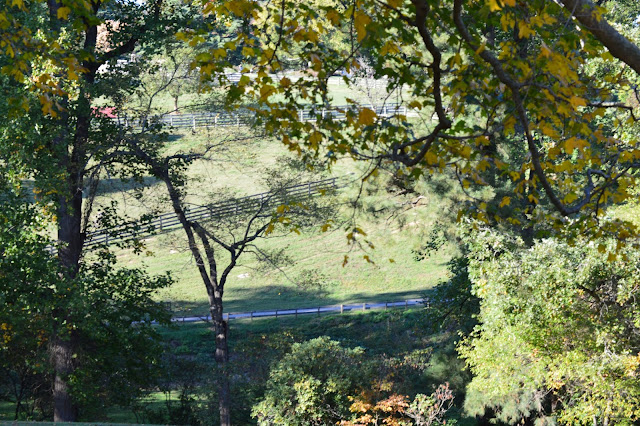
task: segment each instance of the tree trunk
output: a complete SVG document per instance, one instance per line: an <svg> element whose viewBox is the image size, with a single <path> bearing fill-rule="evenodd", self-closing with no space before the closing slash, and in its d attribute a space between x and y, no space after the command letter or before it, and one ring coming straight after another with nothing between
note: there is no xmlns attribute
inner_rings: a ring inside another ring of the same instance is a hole
<svg viewBox="0 0 640 426"><path fill-rule="evenodd" d="M73 372L74 368L73 362L74 344L75 339L73 335L66 339L61 338L58 332L53 337L50 343L50 351L55 374L53 394L54 412L54 422L73 422L77 420L77 409L72 400L69 387L67 380L67 376Z"/></svg>
<svg viewBox="0 0 640 426"><path fill-rule="evenodd" d="M231 398L229 375L227 365L229 360L228 341L228 331L227 322L223 319L222 300L218 299L211 304L210 310L213 323L216 343L215 355L215 359L217 366L220 380L219 393L219 408L220 422L221 426L231 426L230 412Z"/></svg>
<svg viewBox="0 0 640 426"><path fill-rule="evenodd" d="M83 210L84 166L86 162L86 147L89 135L90 117L89 99L85 99L84 108L77 116L76 126L71 145L71 153L63 152L58 163L65 168L66 176L66 187L59 197L59 205L57 210L58 220L58 259L62 267L63 274L69 285L74 286L73 282L76 278L79 271L85 236L82 228ZM54 410L54 421L73 422L77 420L78 410L72 399L67 381L70 374L74 371L75 367L72 356L78 351L78 343L74 333L68 338L60 333L61 324L71 321L66 312L66 307L59 307L54 311L57 324L52 334L50 348L53 367L55 377L53 390ZM80 96L85 96L83 90Z"/></svg>

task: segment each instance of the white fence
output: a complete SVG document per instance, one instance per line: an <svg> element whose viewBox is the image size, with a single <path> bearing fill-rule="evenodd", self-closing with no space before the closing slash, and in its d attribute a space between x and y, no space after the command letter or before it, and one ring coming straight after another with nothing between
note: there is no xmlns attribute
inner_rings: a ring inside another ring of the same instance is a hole
<svg viewBox="0 0 640 426"><path fill-rule="evenodd" d="M411 307L428 305L428 300L424 299L407 299L407 300L387 302L371 302L302 308L266 310L262 311L236 312L224 313L223 317L226 321L233 319L254 319L272 317L278 318L305 315L319 315L329 313L337 313L341 314L346 312L387 309L394 308L402 308L407 309ZM172 318L172 321L178 323L202 322L211 321L211 315L204 316L176 317Z"/></svg>
<svg viewBox="0 0 640 426"><path fill-rule="evenodd" d="M232 112L206 112L183 114L170 114L159 116L132 119L127 117L116 117L117 122L125 127L140 128L147 128L155 124L177 128L189 128L194 129L205 127L230 127L251 126L255 120L255 113L250 110ZM341 105L339 106L323 107L319 106L307 107L298 111L299 119L303 121L315 121L329 117L335 120L344 120L348 110L354 111L358 109L353 105ZM393 103L378 105L364 105L364 107L374 110L378 116L388 117L400 114L405 116L414 114L413 111L402 105Z"/></svg>

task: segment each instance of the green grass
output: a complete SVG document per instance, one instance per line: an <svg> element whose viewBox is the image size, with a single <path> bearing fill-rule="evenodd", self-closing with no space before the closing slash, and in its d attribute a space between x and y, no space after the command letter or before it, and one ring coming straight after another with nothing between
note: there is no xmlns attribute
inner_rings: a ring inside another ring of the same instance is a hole
<svg viewBox="0 0 640 426"><path fill-rule="evenodd" d="M362 196L362 205L355 209L344 203L356 197L357 188L346 188L335 202L340 212L338 219L345 220L355 213L359 226L368 233L367 238L376 248L365 251L351 250L347 243L344 225L322 233L317 227L306 230L300 235L293 233L276 238L266 238L258 243L261 250L273 252L284 248L291 261L277 269L264 267L248 254L233 271L225 291L225 311L230 312L325 305L369 301L386 301L417 297L447 276L446 265L455 248L448 246L435 254L427 261L417 262L411 251L420 248L445 204L435 202L414 207L401 206L412 197L394 197L382 191ZM142 263L150 273L160 274L170 269L176 281L172 287L159 293L158 300L171 301L177 314L203 314L207 312L207 296L200 277L188 251L182 229L147 239L147 247L154 255L147 257L134 256L129 250L116 252L121 263L128 266L136 266ZM308 274L315 276L317 285L303 288L296 284ZM387 208L375 218L370 218L366 210L373 210ZM370 263L362 258L366 254L376 263ZM348 263L343 267L345 254L349 257ZM257 192L262 189L256 184L253 191ZM229 179L235 179L231 173Z"/></svg>
<svg viewBox="0 0 640 426"><path fill-rule="evenodd" d="M341 190L334 203L336 214L334 227L327 232L320 232L318 227L303 230L301 235L291 234L259 241L259 249L270 252L284 251L291 261L278 268L266 268L251 256L244 256L232 273L225 289L225 311L231 312L326 305L370 301L387 301L418 297L434 285L447 278L446 265L451 256L457 254L455 244L448 244L426 261L415 262L413 251L421 247L442 215L455 210L454 206L427 187L419 188L420 194L397 195L384 189L388 179L383 176L369 183L360 195L358 183ZM186 201L201 204L218 201L226 195L241 196L266 191L265 171L278 165L284 156L292 156L280 142L269 138L258 138L248 129L217 129L175 130L166 146L166 153L203 149L214 142L217 147L208 160L194 162L185 173L188 183ZM170 270L176 284L156 294L157 300L170 301L177 315L204 314L208 311L208 301L204 286L188 250L183 231L180 229L146 239L146 245L153 256L136 256L129 250L115 251L123 266L143 266L151 273L158 275ZM107 180L101 187L96 209L117 200L122 212L134 218L149 211L164 212L171 211L164 185L147 177L145 196L139 199L131 184L123 184L118 179ZM367 232L366 239L376 248L363 250L347 245L346 233L355 224ZM354 173L356 178L363 175L365 165L344 160L335 165L332 171L334 177ZM344 98L363 96L344 86L331 84L330 88L336 104L344 103ZM306 277L314 277L314 285L304 286L298 285ZM419 195L425 196L421 203L412 205ZM374 263L367 262L363 256L368 256ZM307 179L317 179L323 176L311 176ZM342 266L346 255L349 262Z"/></svg>

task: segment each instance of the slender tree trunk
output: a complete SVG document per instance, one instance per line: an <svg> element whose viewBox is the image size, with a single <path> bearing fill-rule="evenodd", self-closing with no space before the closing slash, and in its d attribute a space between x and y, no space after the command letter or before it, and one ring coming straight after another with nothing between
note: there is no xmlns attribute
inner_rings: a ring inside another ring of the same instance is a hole
<svg viewBox="0 0 640 426"><path fill-rule="evenodd" d="M223 319L223 293L226 276L222 278L221 282L217 282L217 271L214 253L208 238L202 230L188 221L177 189L173 185L167 168L160 165L145 153L139 152L140 157L152 165L152 169L155 176L164 182L173 205L174 211L178 217L187 237L190 250L196 261L197 266L208 294L210 311L214 329L216 346L214 358L217 365L220 379L219 394L219 408L220 422L222 426L231 426L230 410L231 402L230 381L227 366L229 359L227 322ZM206 257L206 262L196 242L194 230L203 244ZM205 268L206 263L209 267L209 273Z"/></svg>

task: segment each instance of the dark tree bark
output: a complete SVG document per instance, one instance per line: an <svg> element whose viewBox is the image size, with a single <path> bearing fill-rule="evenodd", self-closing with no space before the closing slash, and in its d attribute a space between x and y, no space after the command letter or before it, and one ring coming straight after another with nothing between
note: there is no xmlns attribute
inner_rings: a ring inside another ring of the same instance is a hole
<svg viewBox="0 0 640 426"><path fill-rule="evenodd" d="M53 399L54 407L54 422L72 422L77 420L78 410L71 397L67 376L73 372L75 368L73 361L73 356L77 341L74 335L69 336L65 340L59 333L55 333L50 344L50 349L55 373Z"/></svg>
<svg viewBox="0 0 640 426"><path fill-rule="evenodd" d="M123 44L99 56L96 51L98 30L97 24L87 18L82 32L84 37L83 48L90 55L81 63L85 71L82 75L80 92L75 111L75 127L73 127L66 111L58 124L60 130L58 135L52 142L58 156L56 166L65 173L65 184L59 194L57 211L58 225L58 257L65 278L73 287L73 282L77 277L80 268L85 237L83 220L87 219L87 214L83 210L83 192L86 188L87 180L88 155L87 151L91 132L91 87L95 82L98 68L110 59L133 51L147 27L143 25ZM54 371L53 399L54 403L54 421L73 422L77 420L78 409L73 400L67 380L76 368L73 361L79 350L77 331L68 336L60 332L63 324L71 321L70 313L58 308L54 313L56 324L49 344L50 356ZM57 32L61 30L63 23L56 14L63 4L56 0L48 0L50 30ZM102 4L100 0L91 1L96 17ZM61 104L66 108L69 103L67 98L63 97ZM159 13L156 1L153 12Z"/></svg>

